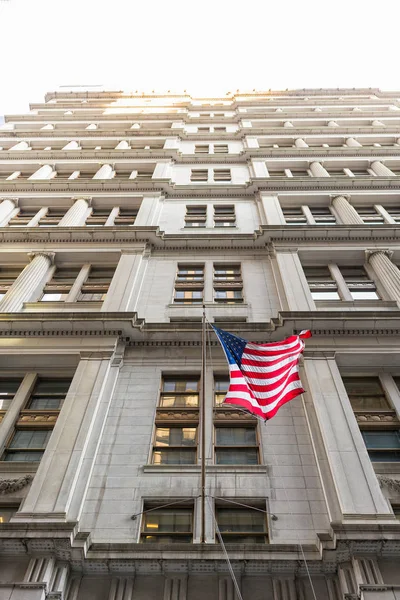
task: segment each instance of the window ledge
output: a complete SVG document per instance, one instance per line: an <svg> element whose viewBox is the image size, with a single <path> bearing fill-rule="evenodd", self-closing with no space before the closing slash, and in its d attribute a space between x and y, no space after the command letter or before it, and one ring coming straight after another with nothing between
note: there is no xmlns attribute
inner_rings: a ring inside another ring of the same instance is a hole
<svg viewBox="0 0 400 600"><path fill-rule="evenodd" d="M28 302L23 304L23 308L25 312L46 312L46 310L60 312L66 311L70 312L93 311L99 311L103 305L103 301L83 302L59 302Z"/></svg>
<svg viewBox="0 0 400 600"><path fill-rule="evenodd" d="M400 462L379 462L375 461L377 462L372 462L372 463L375 473L380 474L390 474L388 473L396 474L400 473Z"/></svg>
<svg viewBox="0 0 400 600"><path fill-rule="evenodd" d="M373 300L356 300L352 301L334 300L315 300L316 308L341 308L346 309L351 307L358 308L367 308L378 309L397 308L397 304L395 301Z"/></svg>
<svg viewBox="0 0 400 600"><path fill-rule="evenodd" d="M216 474L234 473L238 474L247 473L268 473L268 465L208 465L205 470L209 474L213 473ZM142 468L143 473L175 473L179 474L188 473L201 473L201 465L144 465Z"/></svg>
<svg viewBox="0 0 400 600"><path fill-rule="evenodd" d="M234 307L236 309L245 307L248 308L249 304L245 302L239 303L241 302L235 303L215 302L204 302L206 308L213 308L217 307L226 308L227 306L230 308ZM168 308L183 308L181 307L188 308L195 308L202 309L203 303L191 304L186 304L172 303L167 305ZM395 307L398 304L394 303Z"/></svg>
<svg viewBox="0 0 400 600"><path fill-rule="evenodd" d="M35 473L39 466L40 462L26 462L0 461L0 473L7 473L11 472L20 473Z"/></svg>

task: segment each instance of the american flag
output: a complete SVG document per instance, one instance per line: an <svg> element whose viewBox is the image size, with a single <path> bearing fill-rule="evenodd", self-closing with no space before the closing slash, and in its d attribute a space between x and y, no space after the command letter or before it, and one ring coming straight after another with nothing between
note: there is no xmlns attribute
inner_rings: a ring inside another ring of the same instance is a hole
<svg viewBox="0 0 400 600"><path fill-rule="evenodd" d="M261 344L249 342L235 335L217 328L213 327L225 353L230 368L230 385L223 403L239 405L254 414L266 420L272 418L282 405L304 392L298 372L298 366L299 358L305 347L303 339L311 337L311 332L307 330L303 331L298 335L293 335L280 342Z"/></svg>

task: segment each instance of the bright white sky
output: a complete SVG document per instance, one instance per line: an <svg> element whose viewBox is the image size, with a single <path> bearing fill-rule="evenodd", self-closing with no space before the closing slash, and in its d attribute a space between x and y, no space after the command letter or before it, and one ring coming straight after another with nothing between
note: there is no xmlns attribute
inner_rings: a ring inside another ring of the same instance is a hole
<svg viewBox="0 0 400 600"><path fill-rule="evenodd" d="M45 93L62 85L102 84L115 89L150 91L187 91L193 95L224 94L229 91L318 87L377 87L388 90L400 89L399 73L400 41L399 34L400 0L369 1L364 0L200 0L193 2L187 0L0 0L0 18L2 58L0 76L0 115L28 111L28 102L41 101Z"/></svg>

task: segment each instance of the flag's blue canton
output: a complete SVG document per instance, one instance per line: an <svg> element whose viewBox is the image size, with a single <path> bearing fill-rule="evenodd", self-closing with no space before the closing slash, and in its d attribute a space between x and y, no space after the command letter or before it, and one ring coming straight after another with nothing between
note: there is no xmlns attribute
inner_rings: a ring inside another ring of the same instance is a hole
<svg viewBox="0 0 400 600"><path fill-rule="evenodd" d="M225 331L214 327L215 332L219 338L228 358L229 362L232 364L236 363L240 368L241 364L241 359L245 348L247 344L247 341L235 335L228 333Z"/></svg>

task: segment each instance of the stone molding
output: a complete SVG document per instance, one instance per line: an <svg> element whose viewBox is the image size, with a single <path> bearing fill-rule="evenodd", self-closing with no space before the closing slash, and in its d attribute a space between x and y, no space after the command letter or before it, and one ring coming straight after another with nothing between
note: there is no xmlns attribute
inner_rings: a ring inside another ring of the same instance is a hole
<svg viewBox="0 0 400 600"><path fill-rule="evenodd" d="M0 479L0 494L10 494L18 491L31 483L33 479L32 475L28 474L24 476L17 479Z"/></svg>
<svg viewBox="0 0 400 600"><path fill-rule="evenodd" d="M6 200L8 200L14 203L15 207L18 207L19 205L19 198L11 197L13 196L0 196L0 202L2 202Z"/></svg>
<svg viewBox="0 0 400 600"><path fill-rule="evenodd" d="M36 256L43 256L49 259L50 260L50 264L53 266L56 253L55 252L39 251L33 251L28 253L28 256L31 262Z"/></svg>

